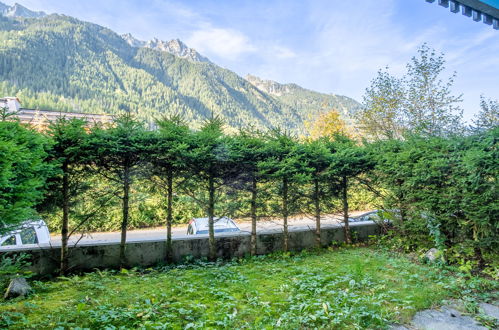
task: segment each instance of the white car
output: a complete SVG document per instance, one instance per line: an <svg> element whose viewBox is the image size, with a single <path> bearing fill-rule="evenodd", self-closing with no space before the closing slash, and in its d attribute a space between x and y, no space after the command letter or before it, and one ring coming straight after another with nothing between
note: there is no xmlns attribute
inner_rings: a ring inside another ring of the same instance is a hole
<svg viewBox="0 0 499 330"><path fill-rule="evenodd" d="M27 245L40 244L45 244L50 243L50 234L48 228L46 224L43 220L30 220L25 222L24 222L15 229L0 236L0 249L4 247L18 247Z"/></svg>
<svg viewBox="0 0 499 330"><path fill-rule="evenodd" d="M227 217L223 217L219 218L215 217L214 220L214 233L238 232L240 231L239 227L235 224L233 220ZM187 231L187 235L200 235L209 233L208 218L193 218L189 223Z"/></svg>

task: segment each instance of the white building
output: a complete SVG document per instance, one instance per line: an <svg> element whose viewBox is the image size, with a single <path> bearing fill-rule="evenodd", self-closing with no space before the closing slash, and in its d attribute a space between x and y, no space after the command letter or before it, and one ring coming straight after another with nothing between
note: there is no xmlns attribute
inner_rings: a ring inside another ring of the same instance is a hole
<svg viewBox="0 0 499 330"><path fill-rule="evenodd" d="M0 108L4 108L15 117L19 119L21 123L26 123L39 128L45 128L49 123L58 119L59 118L73 119L73 118L86 120L88 126L90 126L99 123L105 124L113 122L113 116L102 114L94 114L45 110L22 108L20 100L16 97L4 97L0 99Z"/></svg>

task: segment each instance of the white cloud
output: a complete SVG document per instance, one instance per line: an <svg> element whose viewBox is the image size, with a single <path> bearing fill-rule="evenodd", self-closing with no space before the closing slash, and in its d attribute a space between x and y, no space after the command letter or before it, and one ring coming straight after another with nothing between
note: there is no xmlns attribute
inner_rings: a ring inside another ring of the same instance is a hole
<svg viewBox="0 0 499 330"><path fill-rule="evenodd" d="M294 51L286 47L280 46L274 46L273 49L272 55L280 59L287 59L296 57L297 55Z"/></svg>
<svg viewBox="0 0 499 330"><path fill-rule="evenodd" d="M207 55L208 57L213 54L219 57L231 60L234 60L243 54L248 53L255 52L257 49L251 42L247 36L237 30L211 27L206 28L194 31L187 40L188 45Z"/></svg>

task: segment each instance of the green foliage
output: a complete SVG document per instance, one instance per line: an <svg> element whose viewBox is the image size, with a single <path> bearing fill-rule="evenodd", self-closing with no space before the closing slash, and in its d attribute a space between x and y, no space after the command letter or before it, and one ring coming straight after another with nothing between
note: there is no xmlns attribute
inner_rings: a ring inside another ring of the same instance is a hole
<svg viewBox="0 0 499 330"><path fill-rule="evenodd" d="M440 76L445 71L445 60L442 54L437 54L435 50L424 44L418 49L418 55L413 57L407 65L407 75L405 78L405 92L404 105L405 111L404 116L404 120L409 131L422 135L438 136L457 133L461 128L462 109L458 105L462 100L462 95L456 96L452 95L452 88L456 74L454 73L444 82Z"/></svg>
<svg viewBox="0 0 499 330"><path fill-rule="evenodd" d="M49 145L49 141L40 134L33 131L21 125L17 122L5 121L0 121L0 232L7 230L9 226L14 225L35 216L34 207L43 197L43 190L46 178L50 175L52 168L49 164L44 161L47 156L47 149Z"/></svg>
<svg viewBox="0 0 499 330"><path fill-rule="evenodd" d="M291 328L313 327L320 328L385 328L391 323L408 321L417 311L439 304L444 298L467 296L471 305L477 294L497 289L497 283L476 278L469 279L445 269L415 264L402 257L362 248L329 251L280 254L235 260L225 263L209 263L202 261L156 269L112 271L99 271L82 276L72 276L44 283L34 282L35 292L26 300L0 303L0 326L13 329L45 327L132 328Z"/></svg>
<svg viewBox="0 0 499 330"><path fill-rule="evenodd" d="M89 160L93 165L96 172L104 178L115 184L121 191L119 194L122 204L121 234L120 255L120 263L124 265L126 234L128 228L130 203L130 191L133 181L137 178L140 167L145 164L144 157L146 149L145 143L149 134L145 129L143 123L135 119L129 112L117 118L111 127L96 127L92 132L88 139L89 149L93 152Z"/></svg>
<svg viewBox="0 0 499 330"><path fill-rule="evenodd" d="M356 113L361 128L366 135L374 140L400 138L407 134L416 134L424 136L438 136L451 135L463 130L461 121L462 111L458 105L462 101L461 96L453 96L452 91L452 86L454 82L455 74L443 81L441 75L445 69L445 60L442 54L438 54L424 43L418 50L418 55L413 57L407 65L407 74L401 78L394 77L386 71L380 70L367 89L363 101L363 108Z"/></svg>
<svg viewBox="0 0 499 330"><path fill-rule="evenodd" d="M442 137L424 138L413 136L404 141L388 141L370 145L371 157L377 160L376 169L373 173L377 181L385 190L384 200L388 209L400 209L400 217L393 222L402 239L406 237L410 239L409 249L436 247L442 251L450 262L470 265L472 269L485 267L498 247L497 242L499 226L497 221L499 217L497 181L499 174L497 147L499 130L495 129L465 137L440 138Z"/></svg>
<svg viewBox="0 0 499 330"><path fill-rule="evenodd" d="M387 71L380 70L375 78L371 81L371 85L367 88L363 100L363 108L356 115L361 131L375 140L385 139L400 138L403 132L403 123L402 112L404 92L403 82L400 79L393 76Z"/></svg>
<svg viewBox="0 0 499 330"><path fill-rule="evenodd" d="M474 122L473 120L473 125L475 129L482 130L493 129L499 126L499 100L487 99L481 95L480 102L480 112L476 116Z"/></svg>
<svg viewBox="0 0 499 330"><path fill-rule="evenodd" d="M73 197L81 193L81 187L86 182L85 178L82 178L86 154L85 146L87 134L84 127L86 121L74 119L68 119L61 117L50 124L45 134L51 141L51 146L48 152L48 159L55 168L53 174L49 179L47 183L50 188L45 194L45 199L43 203L43 209L49 209L61 206L63 197L62 190L64 176L68 177L67 197Z"/></svg>
<svg viewBox="0 0 499 330"><path fill-rule="evenodd" d="M272 201L272 213L286 217L300 210L298 201L299 195L299 185L304 184L310 180L310 175L311 169L307 165L304 152L302 152L302 145L298 143L297 139L288 132L278 129L269 132L266 138L266 142L263 147L264 158L257 164L259 171L262 174L265 181L269 181L274 183L274 195L279 197Z"/></svg>

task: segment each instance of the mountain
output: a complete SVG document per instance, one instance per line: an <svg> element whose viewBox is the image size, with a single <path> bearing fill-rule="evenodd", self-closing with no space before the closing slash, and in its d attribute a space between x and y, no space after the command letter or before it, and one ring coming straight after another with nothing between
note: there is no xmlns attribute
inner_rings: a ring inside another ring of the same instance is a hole
<svg viewBox="0 0 499 330"><path fill-rule="evenodd" d="M124 111L135 113L139 118L150 121L162 114L174 112L182 113L194 128L210 115L220 115L232 129L250 125L262 128L279 126L298 132L303 132L303 122L328 107L305 105L320 102L316 100L296 102L301 96L314 98L321 94L296 87L296 95L292 93L279 96L265 91L233 72L215 65L178 40L163 42L156 40L142 42L129 35L121 36L107 28L63 15L52 14L34 19L0 16L0 96L10 95L20 97L23 107L69 111L117 114Z"/></svg>
<svg viewBox="0 0 499 330"><path fill-rule="evenodd" d="M134 37L129 33L122 35L122 37L130 46L135 47L144 47L167 52L174 55L178 57L184 58L196 62L210 62L208 58L205 57L200 54L194 49L190 48L178 39L173 39L169 41L163 41L156 38L149 41L143 41L139 40Z"/></svg>
<svg viewBox="0 0 499 330"><path fill-rule="evenodd" d="M21 5L17 3L16 2L13 6L9 6L5 4L0 2L0 16L11 17L36 18L39 18L48 15L44 12L40 11L38 12L32 11Z"/></svg>
<svg viewBox="0 0 499 330"><path fill-rule="evenodd" d="M346 96L331 94L325 94L306 89L295 84L283 84L270 80L264 80L258 77L249 74L244 78L260 90L277 98L280 102L301 112L310 112L318 113L334 109L337 110L345 121L352 123L355 112L360 108L360 104L353 99Z"/></svg>

